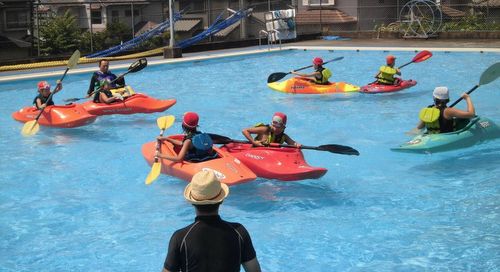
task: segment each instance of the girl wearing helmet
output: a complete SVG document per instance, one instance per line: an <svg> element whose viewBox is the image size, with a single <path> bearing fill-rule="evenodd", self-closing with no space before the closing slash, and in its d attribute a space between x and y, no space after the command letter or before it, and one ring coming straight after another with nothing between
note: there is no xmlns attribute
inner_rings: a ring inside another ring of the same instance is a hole
<svg viewBox="0 0 500 272"><path fill-rule="evenodd" d="M37 109L42 110L47 106L54 105L54 103L51 97L49 96L53 93L50 90L50 86L48 82L46 81L40 81L37 85L38 90L38 94L33 101L33 103L36 107ZM62 89L62 83L58 80L55 88L53 92L54 94L58 92Z"/></svg>
<svg viewBox="0 0 500 272"><path fill-rule="evenodd" d="M329 84L329 79L332 75L332 73L329 69L322 66L324 62L321 58L317 57L313 59L314 70L315 70L313 73L309 74L303 74L293 71L289 72L291 73L298 76L305 77L309 78L316 84L324 85Z"/></svg>
<svg viewBox="0 0 500 272"><path fill-rule="evenodd" d="M434 104L426 108L422 109L419 115L420 120L417 126L418 130L425 128L427 129L427 133L431 134L453 132L454 130L454 118L468 119L475 117L475 109L471 99L467 93L463 93L462 96L467 102L467 111L460 110L455 108L450 108L446 105L449 101L449 91L447 87L436 87L433 92Z"/></svg>
<svg viewBox="0 0 500 272"><path fill-rule="evenodd" d="M183 117L182 129L183 129L185 136L182 141L163 136L157 138L160 142L165 140L177 146L182 146L176 156L170 156L163 154L157 154L157 157L167 159L176 162L188 161L195 162L200 162L218 157L217 153L213 149L213 143L209 135L201 132L197 130L199 118L198 114L194 112L186 112Z"/></svg>
<svg viewBox="0 0 500 272"><path fill-rule="evenodd" d="M243 135L255 146L265 146L273 143L294 145L298 147L302 146L284 133L286 127L287 117L284 113L276 112L273 116L271 124L265 125L267 124L260 123L253 127L247 128L242 131ZM257 134L253 139L251 134Z"/></svg>
<svg viewBox="0 0 500 272"><path fill-rule="evenodd" d="M401 76L401 72L399 68L394 68L395 64L396 57L392 55L388 55L386 58L386 65L382 66L379 68L379 72L375 75L375 78L377 78L377 83L387 85L397 85L400 83L400 79L394 76L397 75Z"/></svg>

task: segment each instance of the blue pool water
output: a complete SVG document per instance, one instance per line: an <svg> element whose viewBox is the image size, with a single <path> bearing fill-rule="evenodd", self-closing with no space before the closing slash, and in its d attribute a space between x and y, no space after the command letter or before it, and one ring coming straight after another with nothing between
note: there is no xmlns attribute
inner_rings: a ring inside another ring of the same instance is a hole
<svg viewBox="0 0 500 272"><path fill-rule="evenodd" d="M20 135L21 125L10 118L12 112L30 103L35 95L35 80L0 83L0 174L0 271L160 271L164 260L169 239L173 231L192 222L195 211L182 198L185 181L163 175L151 186L144 186L144 180L150 169L140 154L141 144L154 139L159 132L155 120L166 113L177 116L176 124L165 133L180 133L179 119L185 111L197 111L201 117L201 130L241 139L241 129L262 121L267 123L275 110L288 113L287 133L300 142L309 145L334 143L352 146L360 151L361 157L347 156L309 150L304 152L309 164L329 168L328 173L320 179L288 183L261 179L231 188L230 195L221 208L222 218L243 223L251 234L263 271L500 271L500 166L500 141L493 141L467 149L429 155L397 154L388 150L409 138L403 133L416 125L418 110L432 102L431 93L436 85L450 86L453 101L464 91L476 85L483 70L500 59L496 53L456 53L434 52L432 59L403 68L403 76L420 82L413 88L397 93L381 95L360 94L313 96L283 94L267 89L265 82L269 73L307 66L315 55L327 59L344 56L344 60L327 65L334 73L333 79L360 85L371 81L379 65L383 63L388 52L322 51L297 51L267 54L174 65L152 66L127 77L127 82L137 90L159 98L176 98L179 102L164 114L103 116L89 126L73 129L54 129L42 127L35 137L25 139ZM498 80L479 89L471 95L479 115L488 117L500 124L498 105L500 84ZM83 96L91 74L67 76L63 91L55 96L56 103L62 103L62 99ZM416 52L390 52L398 57L399 65L411 60Z"/></svg>

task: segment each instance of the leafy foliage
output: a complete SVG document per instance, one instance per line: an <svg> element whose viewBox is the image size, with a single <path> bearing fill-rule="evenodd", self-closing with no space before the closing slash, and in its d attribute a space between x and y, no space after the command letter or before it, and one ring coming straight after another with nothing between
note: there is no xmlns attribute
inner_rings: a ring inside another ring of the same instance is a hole
<svg viewBox="0 0 500 272"><path fill-rule="evenodd" d="M470 15L458 21L454 21L446 22L443 26L442 31L466 31L487 30L500 30L500 24L494 21L489 20L483 16L479 15Z"/></svg>
<svg viewBox="0 0 500 272"><path fill-rule="evenodd" d="M40 27L40 39L41 51L45 54L56 54L73 52L75 50L79 48L80 40L80 30L76 22L76 17L67 10L61 17L57 15L47 20L45 24Z"/></svg>

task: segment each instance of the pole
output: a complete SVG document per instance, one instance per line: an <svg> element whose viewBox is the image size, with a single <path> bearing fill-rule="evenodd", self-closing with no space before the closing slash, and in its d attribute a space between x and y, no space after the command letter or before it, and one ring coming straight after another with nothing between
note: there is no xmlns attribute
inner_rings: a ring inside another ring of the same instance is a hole
<svg viewBox="0 0 500 272"><path fill-rule="evenodd" d="M93 31L92 14L92 5L90 2L89 7L89 15L90 33L90 50L92 54L93 52Z"/></svg>
<svg viewBox="0 0 500 272"><path fill-rule="evenodd" d="M173 5L173 0L169 0L169 10L170 34L170 47L173 48L174 48L175 43L174 32L175 34L174 27L173 10L174 6Z"/></svg>
<svg viewBox="0 0 500 272"><path fill-rule="evenodd" d="M135 26L134 15L134 5L132 1L131 3L131 12L132 28L132 38L136 37L135 36L135 28L134 24Z"/></svg>

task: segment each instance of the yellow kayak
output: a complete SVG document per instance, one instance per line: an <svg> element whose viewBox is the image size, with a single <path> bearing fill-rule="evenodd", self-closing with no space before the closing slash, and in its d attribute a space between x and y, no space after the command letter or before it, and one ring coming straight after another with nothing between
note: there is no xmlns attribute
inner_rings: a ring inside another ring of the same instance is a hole
<svg viewBox="0 0 500 272"><path fill-rule="evenodd" d="M295 77L289 79L285 81L268 83L268 87L273 90L286 93L301 94L316 94L337 93L358 92L360 89L360 87L348 83L342 82L330 82L324 85L315 84L308 79L300 77Z"/></svg>

